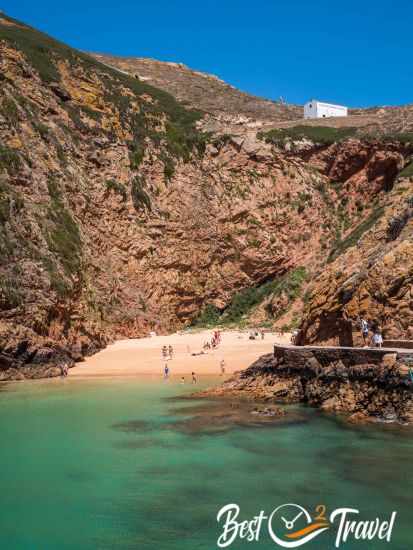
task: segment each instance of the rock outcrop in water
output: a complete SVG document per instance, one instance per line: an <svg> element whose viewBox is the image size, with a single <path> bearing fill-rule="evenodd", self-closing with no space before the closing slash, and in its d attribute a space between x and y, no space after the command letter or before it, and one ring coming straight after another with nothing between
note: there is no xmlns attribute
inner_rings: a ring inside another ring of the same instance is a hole
<svg viewBox="0 0 413 550"><path fill-rule="evenodd" d="M393 315L391 336L402 337L409 331L410 215L407 209L409 179L396 179L409 163L413 145L405 135L383 139L367 138L360 129L298 127L257 135L248 123L239 125L237 135L204 132L211 115L187 109L168 93L101 63L1 13L0 18L0 370L2 378L50 375L60 372L54 366L61 361L73 363L119 337L141 336L150 330L169 331L187 326L203 311L211 309L218 320L235 299L238 318L268 324L298 322L300 317L287 319L294 299L308 304L301 333L303 341L324 341L328 326L328 339L340 336L357 305L363 303L371 315ZM361 268L350 299L342 290L351 257L337 255L379 215L388 222L397 213L407 223L393 240L380 239L390 256L368 255L362 247L351 269ZM270 108L272 125L295 117L298 109ZM386 305L382 314L377 275L387 270ZM306 281L316 279L311 293L304 294ZM238 94L232 94L228 112L235 110ZM403 116L404 129L410 130L407 108ZM362 300L367 275L369 300ZM368 114L374 119L382 123L387 117ZM335 263L325 266L329 254ZM225 91L220 109L225 110Z"/></svg>
<svg viewBox="0 0 413 550"><path fill-rule="evenodd" d="M373 422L378 421L408 423L413 423L413 385L409 376L409 366L413 360L413 352L401 354L376 349L326 348L292 348L275 346L273 354L263 356L247 369L238 373L218 388L207 392L203 395L236 396L246 396L271 403L284 402L303 402L320 408L324 411L347 415L350 422Z"/></svg>

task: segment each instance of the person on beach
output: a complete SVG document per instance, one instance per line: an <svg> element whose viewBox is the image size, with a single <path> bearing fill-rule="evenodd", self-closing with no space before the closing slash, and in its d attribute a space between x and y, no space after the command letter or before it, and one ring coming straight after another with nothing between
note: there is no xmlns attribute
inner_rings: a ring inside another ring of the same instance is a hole
<svg viewBox="0 0 413 550"><path fill-rule="evenodd" d="M368 345L369 325L367 320L363 318L361 318L360 321L361 331L363 340L365 347Z"/></svg>
<svg viewBox="0 0 413 550"><path fill-rule="evenodd" d="M197 382L196 376L195 372L192 372L192 384L196 384Z"/></svg>
<svg viewBox="0 0 413 550"><path fill-rule="evenodd" d="M168 349L166 345L165 344L162 348L162 356L165 361L167 358L168 353Z"/></svg>
<svg viewBox="0 0 413 550"><path fill-rule="evenodd" d="M61 378L64 378L65 376L65 365L66 364L62 363L58 366L60 366L61 376Z"/></svg>
<svg viewBox="0 0 413 550"><path fill-rule="evenodd" d="M169 368L167 364L165 364L164 371L164 380L167 380L169 377Z"/></svg>
<svg viewBox="0 0 413 550"><path fill-rule="evenodd" d="M220 374L222 377L225 373L225 362L223 358L220 363Z"/></svg>
<svg viewBox="0 0 413 550"><path fill-rule="evenodd" d="M376 329L373 335L371 340L374 347L381 348L383 343L383 338L380 329Z"/></svg>
<svg viewBox="0 0 413 550"><path fill-rule="evenodd" d="M169 355L170 359L173 359L173 349L172 345L169 345Z"/></svg>
<svg viewBox="0 0 413 550"><path fill-rule="evenodd" d="M63 367L64 377L67 377L68 375L69 367L67 363L64 363Z"/></svg>
<svg viewBox="0 0 413 550"><path fill-rule="evenodd" d="M181 384L185 384L185 378L183 375L181 378Z"/></svg>

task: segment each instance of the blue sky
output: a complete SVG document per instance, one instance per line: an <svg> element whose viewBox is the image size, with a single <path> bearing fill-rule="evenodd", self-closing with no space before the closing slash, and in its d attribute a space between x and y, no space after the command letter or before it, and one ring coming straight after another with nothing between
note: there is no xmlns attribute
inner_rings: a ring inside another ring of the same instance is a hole
<svg viewBox="0 0 413 550"><path fill-rule="evenodd" d="M303 103L312 97L354 106L413 103L413 0L349 0L345 1L329 0L145 0L108 2L104 0L73 0L66 2L51 0L0 0L0 8L7 13L80 49L121 55L151 57L161 60L182 62L195 69L215 74L244 91L273 99L283 96L288 102Z"/></svg>

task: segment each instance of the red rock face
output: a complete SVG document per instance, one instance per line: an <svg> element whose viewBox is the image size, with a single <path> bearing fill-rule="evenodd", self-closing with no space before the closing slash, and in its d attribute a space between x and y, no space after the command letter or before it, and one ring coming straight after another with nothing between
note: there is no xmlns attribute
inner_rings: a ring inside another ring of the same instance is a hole
<svg viewBox="0 0 413 550"><path fill-rule="evenodd" d="M411 339L413 334L413 246L412 242L413 222L413 209L411 203L411 182L401 179L387 197L386 205L379 216L351 247L346 250L333 262L326 266L312 284L311 296L306 308L300 336L300 343L314 343L354 345L363 345L360 324L360 318L368 319L370 326L370 339L374 328L380 328L385 339Z"/></svg>
<svg viewBox="0 0 413 550"><path fill-rule="evenodd" d="M203 136L195 127L194 117L168 97L81 57L68 60L57 50L52 61L57 81L48 81L19 49L0 41L0 213L0 370L31 365L47 365L64 357L74 360L93 352L117 337L141 336L150 330L169 331L185 326L209 303L222 310L239 290L258 286L303 265L312 279L317 272L323 272L316 282L327 290L317 291L306 317L302 334L306 341L328 340L342 334L348 315L337 298L338 284L331 281L331 267L323 266L340 233L343 239L367 216L391 196L402 204L395 190L386 195L411 151L404 144L351 140L326 147L306 142L305 151L290 152L268 145L247 128L235 136ZM266 312L271 322L291 306L291 295L283 292L269 300ZM372 282L367 295L376 296L376 283ZM353 272L365 260L355 258ZM399 303L396 289L390 294ZM397 288L389 279L388 288Z"/></svg>

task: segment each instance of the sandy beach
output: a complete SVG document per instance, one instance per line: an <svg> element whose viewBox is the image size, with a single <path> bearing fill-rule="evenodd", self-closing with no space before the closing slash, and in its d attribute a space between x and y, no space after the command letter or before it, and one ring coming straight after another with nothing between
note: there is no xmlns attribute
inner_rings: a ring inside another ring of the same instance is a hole
<svg viewBox="0 0 413 550"><path fill-rule="evenodd" d="M213 330L206 330L193 333L178 333L165 336L159 336L137 339L120 340L70 369L69 378L109 377L132 377L142 375L151 375L161 378L166 361L162 357L162 347L172 345L174 351L173 359L167 361L170 370L171 378L186 376L190 376L193 370L198 376L207 375L220 375L220 362L224 359L226 375L247 367L259 357L266 353L271 353L275 343L289 343L290 336L286 334L282 336L272 333L266 333L264 339L249 340L249 332L233 331L222 331L222 341L217 349L209 351L203 355L192 356L192 353L199 353L202 349L203 343L212 339Z"/></svg>

